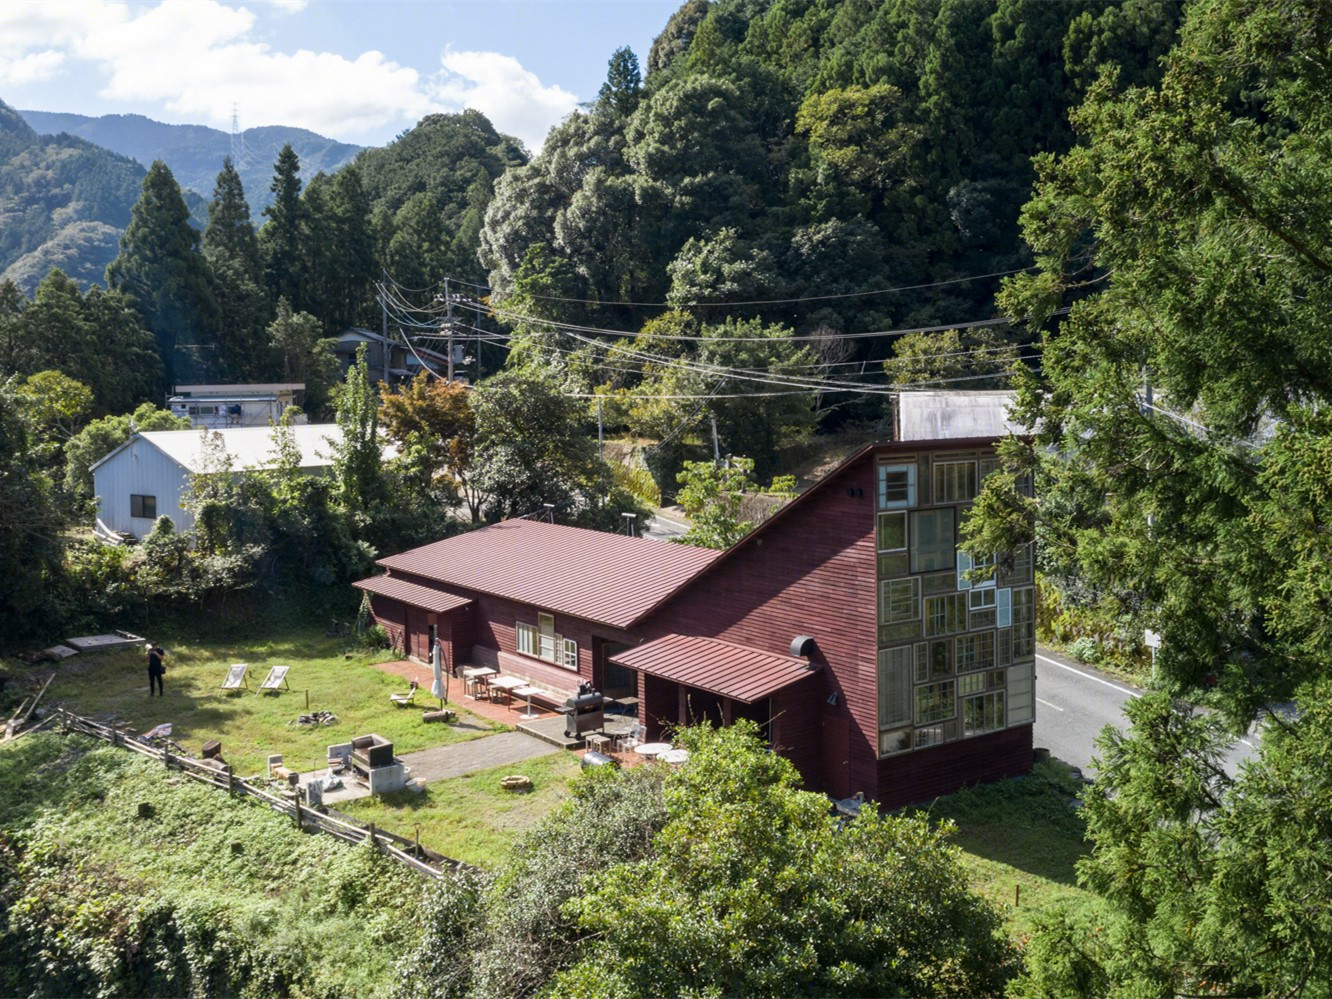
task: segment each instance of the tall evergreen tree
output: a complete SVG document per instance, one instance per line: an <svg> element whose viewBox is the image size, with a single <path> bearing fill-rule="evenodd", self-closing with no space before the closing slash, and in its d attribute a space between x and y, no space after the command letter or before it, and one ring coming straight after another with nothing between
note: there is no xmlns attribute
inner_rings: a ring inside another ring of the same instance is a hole
<svg viewBox="0 0 1332 999"><path fill-rule="evenodd" d="M270 189L274 195L274 201L262 211L268 220L258 233L265 279L270 302L285 297L294 308L301 309L305 306L301 252L302 224L305 207L302 202L299 158L288 143L280 151Z"/></svg>
<svg viewBox="0 0 1332 999"><path fill-rule="evenodd" d="M309 182L303 197L302 239L304 287L307 303L306 310L320 318L327 334L335 335L364 317L370 303L370 288L376 272L374 238L369 219L371 209L357 167L349 166L331 177L320 173Z"/></svg>
<svg viewBox="0 0 1332 999"><path fill-rule="evenodd" d="M200 250L200 234L189 224L190 215L174 177L163 161L154 161L143 181L141 197L132 210L131 220L120 241L120 253L107 267L106 278L109 287L127 292L141 315L145 326L154 334L168 379L174 381L184 377L209 377L218 334L219 316L207 264Z"/></svg>
<svg viewBox="0 0 1332 999"><path fill-rule="evenodd" d="M240 177L229 156L218 175L203 238L203 251L212 271L221 319L221 340L222 359L228 379L241 381L251 379L262 380L270 366L264 346L264 331L268 308L264 292L262 263L258 243Z"/></svg>

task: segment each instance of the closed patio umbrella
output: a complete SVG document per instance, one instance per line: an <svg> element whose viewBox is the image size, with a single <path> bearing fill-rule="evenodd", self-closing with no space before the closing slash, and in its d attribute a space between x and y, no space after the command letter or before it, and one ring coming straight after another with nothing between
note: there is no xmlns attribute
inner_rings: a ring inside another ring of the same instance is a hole
<svg viewBox="0 0 1332 999"><path fill-rule="evenodd" d="M432 662L433 680L431 690L432 695L439 699L441 711L448 692L447 682L444 675L442 662L443 658L441 641L437 639L432 650Z"/></svg>

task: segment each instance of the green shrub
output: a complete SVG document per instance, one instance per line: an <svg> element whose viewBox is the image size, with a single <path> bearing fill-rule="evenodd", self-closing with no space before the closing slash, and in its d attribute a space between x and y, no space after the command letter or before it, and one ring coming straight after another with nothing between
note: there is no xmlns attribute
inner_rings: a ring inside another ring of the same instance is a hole
<svg viewBox="0 0 1332 999"><path fill-rule="evenodd" d="M359 638L359 643L362 648L377 650L384 650L392 647L392 641L390 635L382 625L374 624L364 629Z"/></svg>
<svg viewBox="0 0 1332 999"><path fill-rule="evenodd" d="M1094 665L1102 660L1104 652L1101 642L1092 636L1083 636L1076 639L1068 648L1071 656L1081 662Z"/></svg>

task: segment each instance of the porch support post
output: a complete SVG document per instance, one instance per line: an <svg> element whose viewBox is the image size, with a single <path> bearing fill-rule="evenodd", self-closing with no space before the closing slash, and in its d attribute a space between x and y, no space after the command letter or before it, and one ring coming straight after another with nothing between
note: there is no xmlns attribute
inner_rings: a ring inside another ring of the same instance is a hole
<svg viewBox="0 0 1332 999"><path fill-rule="evenodd" d="M688 714L688 695L686 686L683 684L677 684L678 700L678 712L677 723L681 725L687 725L689 721Z"/></svg>
<svg viewBox="0 0 1332 999"><path fill-rule="evenodd" d="M732 723L732 706L733 702L731 698L727 697L722 697L722 716L724 725L729 727Z"/></svg>

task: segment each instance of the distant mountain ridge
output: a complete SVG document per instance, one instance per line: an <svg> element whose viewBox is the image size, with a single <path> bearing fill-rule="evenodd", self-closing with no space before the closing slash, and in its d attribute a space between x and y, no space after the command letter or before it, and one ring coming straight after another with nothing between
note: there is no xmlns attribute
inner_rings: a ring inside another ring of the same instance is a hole
<svg viewBox="0 0 1332 999"><path fill-rule="evenodd" d="M183 189L190 189L209 201L224 158L232 154L231 134L209 126L162 123L138 114L119 114L94 117L80 114L21 110L17 113L35 132L45 135L64 133L81 138L138 162L145 168L158 158L164 160ZM269 190L275 160L283 144L291 144L301 163L301 178L306 181L320 171L331 173L354 158L364 147L336 141L305 129L284 126L262 126L243 131L245 153L236 164L256 223L273 196Z"/></svg>
<svg viewBox="0 0 1332 999"><path fill-rule="evenodd" d="M83 287L102 280L105 267L117 254L119 237L137 200L145 171L138 163L72 135L41 136L13 109L0 100L0 278L11 279L28 292L54 267L59 267Z"/></svg>

